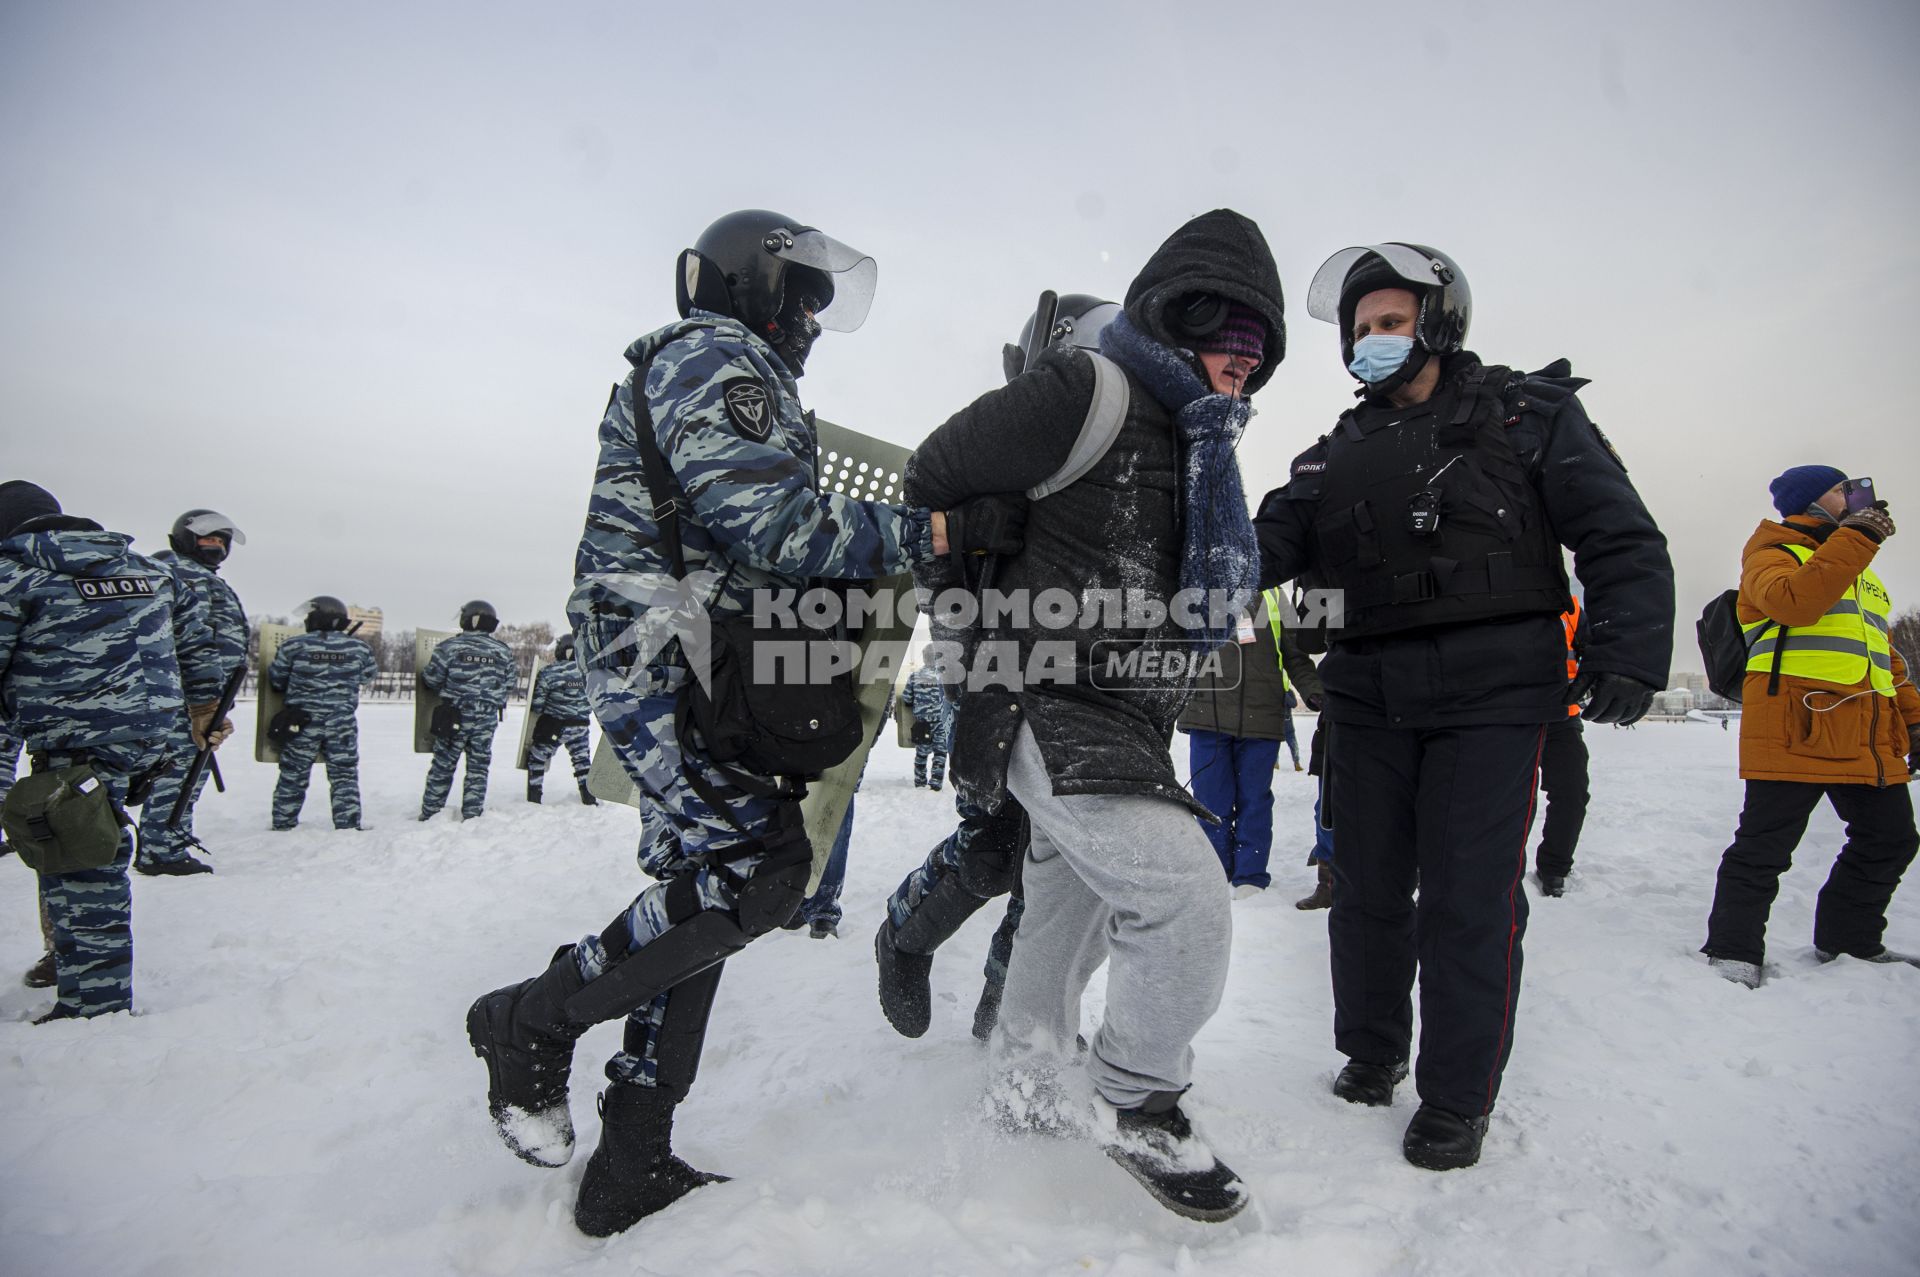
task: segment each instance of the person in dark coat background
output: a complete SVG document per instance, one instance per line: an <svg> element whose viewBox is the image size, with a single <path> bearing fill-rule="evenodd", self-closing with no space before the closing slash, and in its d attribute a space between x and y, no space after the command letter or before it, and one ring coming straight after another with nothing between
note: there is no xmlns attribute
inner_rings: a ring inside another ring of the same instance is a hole
<svg viewBox="0 0 1920 1277"><path fill-rule="evenodd" d="M1238 898L1249 898L1271 885L1268 867L1273 831L1273 779L1281 741L1293 741L1292 703L1304 695L1318 701L1322 685L1310 659L1301 652L1277 615L1285 608L1279 590L1266 591L1255 614L1242 620L1234 640L1219 649L1219 669L1199 680L1177 726L1190 737L1190 778L1193 794L1220 819L1203 825Z"/></svg>
<svg viewBox="0 0 1920 1277"><path fill-rule="evenodd" d="M1417 968L1423 1015L1415 1082L1422 1102L1402 1140L1408 1162L1432 1170L1476 1163L1514 1036L1526 913L1526 842L1543 734L1576 703L1590 721L1633 723L1667 680L1675 605L1667 545L1613 450L1574 396L1583 384L1563 361L1532 375L1485 365L1463 347L1472 307L1465 274L1446 255L1420 245L1391 243L1342 250L1321 267L1309 289L1308 312L1338 325L1342 361L1362 384L1361 402L1293 463L1288 483L1264 498L1257 516L1265 587L1288 581L1341 594L1339 629L1328 615L1328 654L1321 663L1328 742L1323 798L1337 847L1329 928L1337 1047L1347 1058L1334 1092L1352 1102L1385 1106L1408 1067ZM1578 679L1569 685L1561 615L1571 601L1561 546L1571 548L1595 623Z"/></svg>

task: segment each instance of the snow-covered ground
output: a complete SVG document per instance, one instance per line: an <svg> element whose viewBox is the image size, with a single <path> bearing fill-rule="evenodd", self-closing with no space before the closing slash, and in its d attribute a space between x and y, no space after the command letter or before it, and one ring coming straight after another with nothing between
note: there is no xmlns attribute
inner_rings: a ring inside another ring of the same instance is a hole
<svg viewBox="0 0 1920 1277"><path fill-rule="evenodd" d="M1714 978L1697 953L1717 862L1738 808L1734 734L1703 723L1592 731L1596 796L1568 897L1534 903L1514 1058L1479 1168L1439 1175L1409 1168L1398 1154L1412 1087L1386 1112L1335 1100L1323 914L1300 914L1311 782L1279 773L1281 846L1273 891L1235 906L1234 970L1225 1004L1200 1040L1191 1112L1253 1189L1256 1205L1231 1224L1210 1227L1172 1217L1092 1148L998 1136L978 1117L984 1054L967 1032L995 907L982 912L937 959L935 1027L918 1042L897 1038L877 1010L870 939L887 893L952 821L949 798L911 789L909 755L883 742L861 796L841 940L778 932L730 964L698 1089L680 1114L678 1148L693 1164L734 1176L607 1242L582 1238L569 1220L573 1190L597 1132L592 1095L620 1027L596 1027L581 1044L574 1096L583 1147L568 1169L542 1172L513 1159L493 1136L461 1018L475 994L539 970L555 946L605 924L638 888L633 810L580 807L560 774L544 808L526 806L508 751L520 728L512 713L497 742L490 811L478 822L413 823L427 760L409 753L408 706L364 707L362 779L372 831L333 833L319 772L300 831L267 831L272 769L252 764L246 730L226 750L231 792L203 802L199 830L216 853L215 877L134 880L138 1015L31 1027L49 997L12 981L39 953L30 874L0 863L0 1158L0 1272L12 1274L961 1274L1728 1273L1914 1274L1920 1261L1920 971L1844 961L1817 967L1808 944L1813 898L1838 843L1838 823L1823 809L1773 912L1773 981L1755 993ZM1889 940L1920 949L1920 884L1895 901Z"/></svg>

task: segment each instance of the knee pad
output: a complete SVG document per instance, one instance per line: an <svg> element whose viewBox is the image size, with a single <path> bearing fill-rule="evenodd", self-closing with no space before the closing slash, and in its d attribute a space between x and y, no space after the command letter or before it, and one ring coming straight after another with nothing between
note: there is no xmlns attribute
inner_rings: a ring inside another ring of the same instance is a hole
<svg viewBox="0 0 1920 1277"><path fill-rule="evenodd" d="M678 1101L684 1099L696 1077L708 1022L725 964L717 964L674 987L667 994L658 1025L632 1017L628 1018L622 1048L633 1057L653 1060L655 1086Z"/></svg>

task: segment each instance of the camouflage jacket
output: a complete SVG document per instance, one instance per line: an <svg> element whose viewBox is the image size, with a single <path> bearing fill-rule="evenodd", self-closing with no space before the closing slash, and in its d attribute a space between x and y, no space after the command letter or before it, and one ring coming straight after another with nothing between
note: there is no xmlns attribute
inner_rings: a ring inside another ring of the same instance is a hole
<svg viewBox="0 0 1920 1277"><path fill-rule="evenodd" d="M509 645L490 634L476 631L458 633L436 645L422 677L426 685L444 698L461 706L496 713L504 706L517 680L517 664Z"/></svg>
<svg viewBox="0 0 1920 1277"><path fill-rule="evenodd" d="M247 661L250 637L250 628L241 602L233 588L218 575L217 570L192 559L181 558L170 549L153 555L154 560L169 565L178 580L206 605L220 663L224 675L231 675L233 670Z"/></svg>
<svg viewBox="0 0 1920 1277"><path fill-rule="evenodd" d="M268 682L276 689L282 691L289 706L303 710L317 720L336 720L352 716L356 712L360 688L374 681L378 667L368 642L337 631L297 634L281 644L268 668Z"/></svg>
<svg viewBox="0 0 1920 1277"><path fill-rule="evenodd" d="M927 724L930 734L927 744L941 750L949 748L952 707L940 683L938 674L930 667L923 667L908 677L902 697L914 721Z"/></svg>
<svg viewBox="0 0 1920 1277"><path fill-rule="evenodd" d="M528 713L537 715L543 713L562 720L588 720L591 716L586 694L584 673L576 660L568 659L545 666L539 671L529 699Z"/></svg>
<svg viewBox="0 0 1920 1277"><path fill-rule="evenodd" d="M161 739L172 729L185 702L216 701L223 681L205 605L178 584L168 567L128 549L132 538L71 518L62 529L20 533L0 544L0 703L31 751L79 751L93 745Z"/></svg>
<svg viewBox="0 0 1920 1277"><path fill-rule="evenodd" d="M647 369L643 388L655 439L684 498L679 521L684 560L692 585L684 591L673 581L643 473L634 408L634 371L615 390L599 430L600 451L568 611L584 669L625 669L637 661L655 664L676 630L671 605L697 603L720 615L749 613L756 589L794 590L814 578L865 579L901 572L932 557L929 510L857 500L817 488L817 442L810 415L802 410L795 382L772 349L733 319L697 310L690 317L633 342L625 354L635 371Z"/></svg>

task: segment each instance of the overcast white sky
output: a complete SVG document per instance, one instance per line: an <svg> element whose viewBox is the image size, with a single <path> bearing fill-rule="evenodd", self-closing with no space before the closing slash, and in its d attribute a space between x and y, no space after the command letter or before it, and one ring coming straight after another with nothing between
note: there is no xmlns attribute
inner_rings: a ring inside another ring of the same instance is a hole
<svg viewBox="0 0 1920 1277"><path fill-rule="evenodd" d="M251 612L283 612L318 591L385 608L391 625L447 626L463 599L488 596L509 621L562 620L605 396L629 340L673 319L672 260L712 218L739 206L781 209L875 255L881 288L866 328L823 338L802 391L820 415L909 446L999 377L999 356L1042 287L1119 295L1152 248L1188 215L1226 204L1260 222L1288 292L1290 346L1240 455L1255 500L1350 401L1334 333L1303 310L1312 270L1338 247L1396 237L1444 247L1470 275L1477 307L1469 344L1490 361L1535 368L1563 354L1594 383L1582 397L1623 454L1674 548L1681 592L1677 669L1698 669L1690 623L1708 596L1731 583L1775 472L1808 461L1874 476L1906 526L1878 563L1900 607L1920 604L1920 435L1910 421L1920 267L1920 8L1911 3L910 5L0 3L0 477L26 477L154 551L181 509L218 507L249 534L228 572Z"/></svg>

